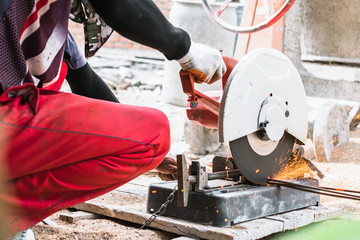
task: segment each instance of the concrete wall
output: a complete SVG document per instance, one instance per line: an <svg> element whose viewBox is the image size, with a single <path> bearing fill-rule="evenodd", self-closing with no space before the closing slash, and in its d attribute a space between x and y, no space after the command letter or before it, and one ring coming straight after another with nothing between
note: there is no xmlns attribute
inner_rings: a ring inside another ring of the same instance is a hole
<svg viewBox="0 0 360 240"><path fill-rule="evenodd" d="M325 61L333 59L347 63L359 63L360 49L360 1L348 0L335 1L321 0L297 0L292 8L285 16L285 27L284 52L294 59L313 60L319 60L323 59Z"/></svg>
<svg viewBox="0 0 360 240"><path fill-rule="evenodd" d="M360 71L360 20L359 16L360 10L360 1L346 0L337 1L317 0L297 0L294 5L285 16L284 47L283 51L295 64L300 73L308 96L355 101L360 102L360 79L357 79Z"/></svg>
<svg viewBox="0 0 360 240"><path fill-rule="evenodd" d="M302 55L305 60L306 55L325 56L340 58L359 58L360 52L360 1L356 0L327 1L321 0L302 0L304 23L304 30L301 37L301 45Z"/></svg>

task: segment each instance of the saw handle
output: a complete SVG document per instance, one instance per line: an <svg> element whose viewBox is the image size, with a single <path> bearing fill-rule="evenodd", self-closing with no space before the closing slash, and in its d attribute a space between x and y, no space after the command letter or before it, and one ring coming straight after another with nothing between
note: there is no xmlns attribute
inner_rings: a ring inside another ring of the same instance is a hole
<svg viewBox="0 0 360 240"><path fill-rule="evenodd" d="M189 97L188 103L191 99L191 101L196 101L196 95L199 93L201 94L199 95L203 95L194 88L194 84L195 82L196 76L190 72L185 70L181 70L180 73L180 78L181 80L184 93L188 95ZM225 64L227 69L225 73L222 78L222 88L223 90L225 86L228 78L231 72L235 66L238 62L236 59L228 56L222 56L222 58Z"/></svg>
<svg viewBox="0 0 360 240"><path fill-rule="evenodd" d="M180 73L180 77L182 85L183 92L188 95L188 104L187 115L189 119L196 122L200 125L210 128L217 128L218 123L218 119L220 104L219 100L222 94L221 92L217 95L209 96L194 89L194 84L196 76L189 71L181 70ZM239 60L227 56L223 56L223 60L225 63L227 69L226 73L222 76L222 89L224 89L229 76L231 72Z"/></svg>

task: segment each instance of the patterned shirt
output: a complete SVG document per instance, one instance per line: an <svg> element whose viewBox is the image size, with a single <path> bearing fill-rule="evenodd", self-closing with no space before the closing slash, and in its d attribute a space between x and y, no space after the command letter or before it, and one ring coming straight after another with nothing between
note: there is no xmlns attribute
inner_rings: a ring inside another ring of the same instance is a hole
<svg viewBox="0 0 360 240"><path fill-rule="evenodd" d="M17 86L26 83L34 83L41 87L44 84L49 84L57 80L60 70L67 38L69 13L70 11L71 0L6 0L0 4L0 78L1 90L4 91L10 87Z"/></svg>

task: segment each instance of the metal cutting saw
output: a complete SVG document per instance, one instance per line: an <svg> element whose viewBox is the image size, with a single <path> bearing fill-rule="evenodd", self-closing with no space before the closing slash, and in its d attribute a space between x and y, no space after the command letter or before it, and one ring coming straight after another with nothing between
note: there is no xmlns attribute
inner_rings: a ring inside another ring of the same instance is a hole
<svg viewBox="0 0 360 240"><path fill-rule="evenodd" d="M194 76L186 71L181 71L180 76L184 92L188 95L187 117L201 126L218 129L220 141L229 143L232 156L215 156L213 160L213 169L211 173L206 171L206 167L201 165L199 161L192 161L190 167L183 154L177 155L178 181L154 183L149 186L147 202L147 211L155 214L159 211L165 215L186 220L217 226L229 226L246 221L262 217L316 205L320 202L319 195L290 188L282 188L266 183L292 159L298 148L294 145L300 145L305 143L307 135L307 108L303 84L298 72L289 59L279 51L271 49L258 49L246 55L239 61L229 57L223 57L227 67L227 71L223 78L223 91L202 93L194 89ZM296 182L310 186L318 186L318 180L312 179L300 179ZM177 203L171 202L168 197L177 195Z"/></svg>
<svg viewBox="0 0 360 240"><path fill-rule="evenodd" d="M195 77L189 72L181 70L180 75L183 90L188 96L187 115L188 119L204 127L218 129L219 141L228 143L231 154L213 157L213 170L209 173L199 161L193 160L189 167L184 154L177 155L178 180L150 184L147 197L147 211L156 215L163 215L220 227L226 227L250 220L312 206L319 205L320 197L316 193L300 191L296 189L267 184L290 160L294 160L299 152L298 146L306 143L308 124L308 114L306 97L303 83L297 70L288 57L279 51L268 48L262 48L250 52L239 60L226 56L222 56L228 70L222 78L222 91L200 92L194 88ZM279 9L265 21L248 27L230 25L222 21L219 16L231 1L225 1L218 11L213 11L206 0L202 0L203 6L210 17L218 24L224 28L237 33L249 33L262 30L280 19L296 0L285 0ZM303 185L316 187L320 184L317 179L303 178L294 181ZM258 0L254 6L252 0L247 6L252 9L249 13L253 24ZM179 201L172 201L175 195Z"/></svg>
<svg viewBox="0 0 360 240"><path fill-rule="evenodd" d="M223 57L227 67L227 71L223 78L223 92L205 94L194 89L194 80L192 75L184 70L180 72L184 92L189 96L188 100L187 115L189 119L205 127L218 129L220 142L228 142L232 156L237 168L246 179L256 184L266 184L268 178L272 177L287 164L293 151L294 144L302 144L306 143L308 119L307 114L307 108L305 91L299 74L289 58L279 51L272 49L258 49L246 55L239 61L229 57Z"/></svg>

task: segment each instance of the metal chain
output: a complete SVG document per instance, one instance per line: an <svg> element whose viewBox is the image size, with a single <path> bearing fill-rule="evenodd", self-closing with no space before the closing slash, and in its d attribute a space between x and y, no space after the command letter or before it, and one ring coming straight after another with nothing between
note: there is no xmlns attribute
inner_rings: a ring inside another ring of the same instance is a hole
<svg viewBox="0 0 360 240"><path fill-rule="evenodd" d="M161 215L165 212L168 205L169 204L174 200L175 192L176 192L178 188L177 185L176 185L173 190L167 198L165 202L162 204L160 208L147 219L145 221L140 229L142 229L150 225L157 217Z"/></svg>

